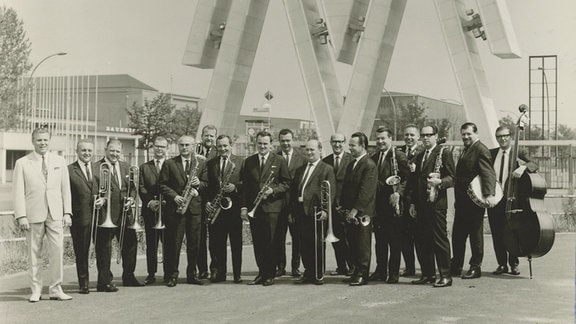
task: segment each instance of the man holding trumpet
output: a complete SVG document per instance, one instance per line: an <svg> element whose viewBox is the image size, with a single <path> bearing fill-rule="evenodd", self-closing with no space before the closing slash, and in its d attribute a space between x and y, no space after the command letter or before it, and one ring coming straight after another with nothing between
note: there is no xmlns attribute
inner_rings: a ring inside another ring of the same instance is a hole
<svg viewBox="0 0 576 324"><path fill-rule="evenodd" d="M303 263L305 270L303 274L296 282L301 283L313 283L317 285L323 284L325 255L324 234L324 224L331 211L331 206L335 196L335 187L336 183L333 168L326 163L320 160L322 145L318 140L312 139L307 142L305 152L308 163L298 168L295 173L294 180L291 190L291 212L297 218L299 234L303 249L301 249Z"/></svg>

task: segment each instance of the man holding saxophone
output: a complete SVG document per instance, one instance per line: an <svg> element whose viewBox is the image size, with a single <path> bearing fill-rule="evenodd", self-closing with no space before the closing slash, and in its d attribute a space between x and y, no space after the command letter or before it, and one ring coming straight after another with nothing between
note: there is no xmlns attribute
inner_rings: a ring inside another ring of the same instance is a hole
<svg viewBox="0 0 576 324"><path fill-rule="evenodd" d="M371 156L378 169L378 183L376 197L376 213L374 219L374 228L376 259L377 264L375 272L370 276L370 280L381 280L391 284L397 283L399 279L399 273L401 252L402 204L406 182L410 174L407 158L405 154L392 145L393 133L389 128L379 127L376 134L376 144L379 150Z"/></svg>
<svg viewBox="0 0 576 324"><path fill-rule="evenodd" d="M281 155L270 153L272 136L268 131L260 131L256 137L256 143L257 153L246 158L240 177L243 184L243 192L241 196L241 217L246 221L250 216L250 224L256 262L260 272L249 285L261 284L265 286L273 285L276 271L277 258L275 252L275 238L279 216L285 203L284 195L290 188L290 177L286 160Z"/></svg>
<svg viewBox="0 0 576 324"><path fill-rule="evenodd" d="M407 199L410 203L409 212L416 217L416 249L422 273L420 279L412 281L412 284L420 284L433 283L435 287L444 287L451 286L452 282L450 271L450 245L447 235L447 224L446 220L447 204L447 197L446 190L453 186L454 168L454 163L451 150L437 145L438 135L438 130L436 126L424 126L421 130L421 136L423 144L425 150L419 153L415 159L416 168L413 177L409 179ZM434 256L438 267L440 279L436 282Z"/></svg>
<svg viewBox="0 0 576 324"><path fill-rule="evenodd" d="M336 194L335 189L336 183L333 168L326 163L320 160L322 145L317 139L307 141L305 152L308 163L298 168L295 172L294 181L291 187L291 211L299 225L299 234L302 245L301 254L305 270L303 274L296 282L301 283L313 283L317 285L323 284L325 254L324 235L324 223L331 213L331 207ZM335 238L332 233L331 237Z"/></svg>
<svg viewBox="0 0 576 324"><path fill-rule="evenodd" d="M214 283L226 281L227 263L227 241L229 236L231 252L234 283L241 283L242 245L242 220L240 216L240 208L239 193L241 189L240 171L244 163L244 158L231 154L231 138L227 135L219 135L216 140L216 146L219 156L208 161L205 168L207 183L205 195L207 201L206 205L207 221L209 228L209 247L212 271L210 280Z"/></svg>
<svg viewBox="0 0 576 324"><path fill-rule="evenodd" d="M160 190L166 202L165 256L164 254L165 270L168 278L167 287L176 287L179 273L179 265L180 251L185 233L187 241L187 259L188 263L186 272L188 284L203 285L196 272L196 265L199 251L202 201L199 192L204 190L206 186L206 180L198 177L204 173L205 163L205 158L195 154L194 149L196 144L193 136L183 135L178 140L179 156L166 160L160 174Z"/></svg>

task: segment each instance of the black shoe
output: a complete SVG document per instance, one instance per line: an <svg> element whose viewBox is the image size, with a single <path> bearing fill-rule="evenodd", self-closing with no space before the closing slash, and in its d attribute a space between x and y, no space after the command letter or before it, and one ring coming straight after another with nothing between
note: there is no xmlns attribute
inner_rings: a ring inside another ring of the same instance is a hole
<svg viewBox="0 0 576 324"><path fill-rule="evenodd" d="M293 268L291 272L292 277L300 277L302 275L300 271L298 270L300 269L294 268Z"/></svg>
<svg viewBox="0 0 576 324"><path fill-rule="evenodd" d="M399 282L399 278L396 274L396 276L390 276L386 281L387 284L395 284Z"/></svg>
<svg viewBox="0 0 576 324"><path fill-rule="evenodd" d="M384 275L381 273L377 271L374 271L369 277L369 281L386 281L386 275Z"/></svg>
<svg viewBox="0 0 576 324"><path fill-rule="evenodd" d="M233 282L236 283L242 283L243 281L240 275L235 275L234 278Z"/></svg>
<svg viewBox="0 0 576 324"><path fill-rule="evenodd" d="M200 285L204 285L204 283L197 277L189 277L191 278L187 278L187 283L189 284Z"/></svg>
<svg viewBox="0 0 576 324"><path fill-rule="evenodd" d="M401 278L402 277L416 276L415 275L415 270L405 270L400 273Z"/></svg>
<svg viewBox="0 0 576 324"><path fill-rule="evenodd" d="M215 276L210 279L211 284L212 283L217 283L226 281L226 276Z"/></svg>
<svg viewBox="0 0 576 324"><path fill-rule="evenodd" d="M331 276L342 275L348 275L348 271L347 269L343 269L337 268L336 270L330 273Z"/></svg>
<svg viewBox="0 0 576 324"><path fill-rule="evenodd" d="M136 279L134 276L132 276L125 279L123 279L123 286L128 287L137 287L144 286L145 284Z"/></svg>
<svg viewBox="0 0 576 324"><path fill-rule="evenodd" d="M323 279L313 279L312 282L315 285L323 285L324 283Z"/></svg>
<svg viewBox="0 0 576 324"><path fill-rule="evenodd" d="M105 284L107 285L97 286L97 291L100 292L117 292L118 290L118 288L113 284Z"/></svg>
<svg viewBox="0 0 576 324"><path fill-rule="evenodd" d="M84 287L79 287L79 294L89 294L89 290L88 286L82 286Z"/></svg>
<svg viewBox="0 0 576 324"><path fill-rule="evenodd" d="M481 276L481 268L479 267L471 267L467 272L466 274L462 275L462 279L471 279L480 278Z"/></svg>
<svg viewBox="0 0 576 324"><path fill-rule="evenodd" d="M347 276L353 276L355 272L355 267L349 267L348 271Z"/></svg>
<svg viewBox="0 0 576 324"><path fill-rule="evenodd" d="M257 285L262 284L264 280L263 279L261 275L257 275L253 280L248 283L248 285Z"/></svg>
<svg viewBox="0 0 576 324"><path fill-rule="evenodd" d="M419 278L421 279L416 280L412 280L411 283L415 285L421 285L429 283L435 283L436 279L435 277L434 277L423 276Z"/></svg>
<svg viewBox="0 0 576 324"><path fill-rule="evenodd" d="M349 286L359 286L366 285L367 283L367 281L363 278L365 277L360 276L355 278L349 283Z"/></svg>
<svg viewBox="0 0 576 324"><path fill-rule="evenodd" d="M262 284L264 286L270 286L274 284L274 278L269 278L265 280L264 280Z"/></svg>
<svg viewBox="0 0 576 324"><path fill-rule="evenodd" d="M448 287L452 285L452 278L450 277L444 277L440 279L435 283L434 283L433 287L438 287L436 288L443 287Z"/></svg>
<svg viewBox="0 0 576 324"><path fill-rule="evenodd" d="M511 269L510 274L513 275L520 275L520 273L518 269L518 265L514 265L510 267L512 268Z"/></svg>
<svg viewBox="0 0 576 324"><path fill-rule="evenodd" d="M275 274L276 277L279 277L285 275L286 273L285 269L279 269L281 268L277 269L277 270Z"/></svg>
<svg viewBox="0 0 576 324"><path fill-rule="evenodd" d="M356 277L353 275L349 277L342 280L342 282L346 283L350 283L356 280Z"/></svg>
<svg viewBox="0 0 576 324"><path fill-rule="evenodd" d="M298 279L293 282L296 284L303 284L310 283L313 281L308 276L304 275L298 278Z"/></svg>
<svg viewBox="0 0 576 324"><path fill-rule="evenodd" d="M208 272L204 271L206 272L200 272L199 276L198 274L198 279L208 279L209 277L209 276Z"/></svg>
<svg viewBox="0 0 576 324"><path fill-rule="evenodd" d="M175 287L177 284L177 278L169 278L167 283L167 287Z"/></svg>
<svg viewBox="0 0 576 324"><path fill-rule="evenodd" d="M500 275L504 273L506 273L508 272L508 268L505 266L499 265L495 271L493 271L493 274L496 275Z"/></svg>
<svg viewBox="0 0 576 324"><path fill-rule="evenodd" d="M154 275L149 275L145 278L144 283L146 285L151 285L155 283L156 281L156 279Z"/></svg>

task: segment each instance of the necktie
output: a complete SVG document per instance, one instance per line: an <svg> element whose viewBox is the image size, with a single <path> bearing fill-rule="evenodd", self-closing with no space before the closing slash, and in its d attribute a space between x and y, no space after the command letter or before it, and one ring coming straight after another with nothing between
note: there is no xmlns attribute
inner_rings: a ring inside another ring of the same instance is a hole
<svg viewBox="0 0 576 324"><path fill-rule="evenodd" d="M422 161L422 166L423 166L429 155L429 150L426 150Z"/></svg>
<svg viewBox="0 0 576 324"><path fill-rule="evenodd" d="M227 158L226 156L222 156L222 166L220 170L220 181L223 181L224 176L226 168L226 164Z"/></svg>
<svg viewBox="0 0 576 324"><path fill-rule="evenodd" d="M499 176L499 181L502 185L503 181L504 170L505 164L505 160L506 152L505 149L502 153L500 165Z"/></svg>
<svg viewBox="0 0 576 324"><path fill-rule="evenodd" d="M305 184L306 184L309 173L310 170L313 165L313 163L309 163L304 175L300 184L299 191L301 196L303 196L303 191Z"/></svg>
<svg viewBox="0 0 576 324"><path fill-rule="evenodd" d="M155 166L158 173L160 172L161 168L160 164L160 160L155 160Z"/></svg>
<svg viewBox="0 0 576 324"><path fill-rule="evenodd" d="M378 168L381 168L385 153L384 152L380 152L380 154L378 162Z"/></svg>
<svg viewBox="0 0 576 324"><path fill-rule="evenodd" d="M88 162L86 162L85 165L86 170L86 174L88 182L91 182L92 180L91 172L90 170L90 166Z"/></svg>
<svg viewBox="0 0 576 324"><path fill-rule="evenodd" d="M44 177L45 181L47 181L48 171L44 155L42 155L42 173Z"/></svg>
<svg viewBox="0 0 576 324"><path fill-rule="evenodd" d="M190 162L187 158L185 161L185 172L188 177L190 170Z"/></svg>
<svg viewBox="0 0 576 324"><path fill-rule="evenodd" d="M334 170L336 174L338 172L339 164L339 158L340 160L339 156L335 156Z"/></svg>
<svg viewBox="0 0 576 324"><path fill-rule="evenodd" d="M264 167L265 162L265 158L263 155L261 158L260 167L260 171L262 171Z"/></svg>
<svg viewBox="0 0 576 324"><path fill-rule="evenodd" d="M114 163L112 163L112 174L114 179L118 185L118 187L121 187L121 183L118 177L118 173L116 168L116 164Z"/></svg>
<svg viewBox="0 0 576 324"><path fill-rule="evenodd" d="M290 154L286 154L287 165L289 166L290 164Z"/></svg>

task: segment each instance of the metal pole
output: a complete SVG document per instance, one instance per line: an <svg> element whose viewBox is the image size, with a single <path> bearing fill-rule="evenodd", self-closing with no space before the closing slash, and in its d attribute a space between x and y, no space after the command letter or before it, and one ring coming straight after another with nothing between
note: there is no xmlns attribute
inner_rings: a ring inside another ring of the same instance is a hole
<svg viewBox="0 0 576 324"><path fill-rule="evenodd" d="M394 119L393 124L394 140L396 140L398 136L397 135L397 113L395 104L394 99L391 95L389 91L385 88L382 89L386 92L386 93L390 99L392 104L393 112L393 117Z"/></svg>
<svg viewBox="0 0 576 324"><path fill-rule="evenodd" d="M47 56L43 58L40 62L36 64L31 73L29 77L29 82L28 80L27 88L30 88L30 84L31 85L33 80L33 76L35 72L41 64L50 58L56 56L60 56L67 55L67 53L65 52L58 52L60 53L55 53ZM34 123L35 115L35 109L33 103L33 101L31 101L32 118L32 119ZM32 95L33 99L36 95L35 90L35 82L34 85L34 91L31 91ZM32 125L32 129L35 129L34 125Z"/></svg>

